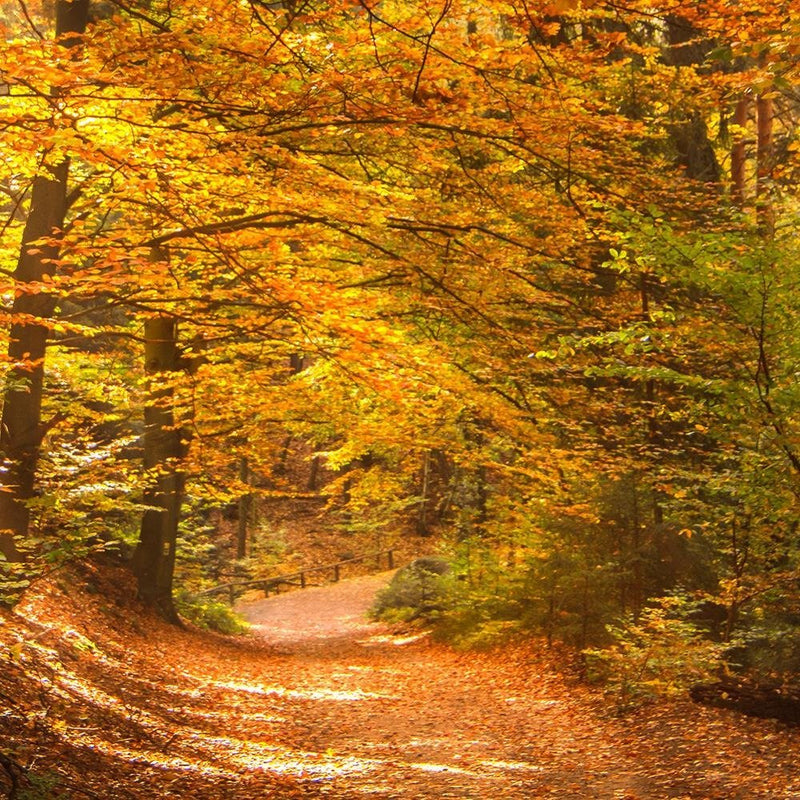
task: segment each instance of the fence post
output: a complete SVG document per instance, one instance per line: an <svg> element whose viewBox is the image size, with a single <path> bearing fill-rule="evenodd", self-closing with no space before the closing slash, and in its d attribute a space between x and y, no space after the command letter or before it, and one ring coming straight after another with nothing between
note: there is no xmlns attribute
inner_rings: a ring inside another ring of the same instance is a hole
<svg viewBox="0 0 800 800"><path fill-rule="evenodd" d="M310 567L293 574L270 579L249 581L238 584L233 583L223 584L200 594L200 595L221 593L226 591L231 607L235 603L237 586L263 590L265 597L269 597L273 590L276 595L281 593L281 586L284 582L290 586L297 586L298 578L300 588L306 588L308 584L307 573L322 571L333 568L333 581L338 583L341 579L341 569L343 565L351 563L367 563L372 556L367 554L342 560L336 563ZM374 552L376 563L376 567L380 569L383 555L386 554L387 558L388 570L395 569L394 547Z"/></svg>

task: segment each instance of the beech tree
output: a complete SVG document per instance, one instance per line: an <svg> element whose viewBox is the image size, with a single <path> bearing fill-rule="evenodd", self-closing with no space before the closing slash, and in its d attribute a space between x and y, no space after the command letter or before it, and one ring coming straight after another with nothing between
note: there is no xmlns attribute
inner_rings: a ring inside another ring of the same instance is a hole
<svg viewBox="0 0 800 800"><path fill-rule="evenodd" d="M41 415L46 342L50 331L49 322L55 307L55 298L43 285L53 276L59 257L60 245L68 204L69 156L55 146L46 147L37 152L38 167L30 186L30 198L19 256L13 273L14 299L11 311L12 322L9 334L8 357L11 367L7 374L0 425L0 447L3 457L3 490L0 494L0 552L7 560L19 560L28 530L29 514L27 503L33 496L37 465L41 444L49 426L58 420L43 421ZM64 64L61 68L69 70L69 52L64 59L56 50L60 48L68 51L78 47L88 20L89 0L58 0L55 4L55 57ZM60 92L57 86L50 90L46 105L53 127L58 126Z"/></svg>

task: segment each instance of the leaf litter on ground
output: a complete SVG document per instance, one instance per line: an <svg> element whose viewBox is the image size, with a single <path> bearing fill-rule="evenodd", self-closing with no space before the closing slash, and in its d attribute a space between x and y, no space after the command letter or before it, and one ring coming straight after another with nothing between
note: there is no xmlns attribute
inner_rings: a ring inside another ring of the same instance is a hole
<svg viewBox="0 0 800 800"><path fill-rule="evenodd" d="M87 564L70 577L40 582L13 613L4 611L0 633L5 668L0 676L2 752L34 780L49 780L52 797L147 798L374 798L639 798L800 798L800 775L796 766L800 731L683 701L650 705L620 718L601 693L578 682L568 652L532 639L489 651L460 652L432 640L423 630L401 630L366 620L365 612L387 575L369 576L253 602L241 609L254 625L251 636L226 637L188 628L181 631L158 620L127 599L134 593L125 572ZM0 769L0 787L10 792L10 778ZM88 595L81 587L89 581L101 590Z"/></svg>

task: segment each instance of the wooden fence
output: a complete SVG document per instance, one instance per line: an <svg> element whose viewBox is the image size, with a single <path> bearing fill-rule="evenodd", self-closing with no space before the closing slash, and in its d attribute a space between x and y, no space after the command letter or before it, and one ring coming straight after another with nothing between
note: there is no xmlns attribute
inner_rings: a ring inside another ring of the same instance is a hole
<svg viewBox="0 0 800 800"><path fill-rule="evenodd" d="M292 586L300 588L305 588L311 585L308 580L309 575L331 571L334 582L338 582L341 577L342 567L351 564L363 563L375 558L376 569L381 569L385 559L386 569L390 570L394 568L394 549L390 548L346 559L330 564L302 568L298 571L274 577L245 581L235 581L210 588L197 593L197 597L210 596L217 594L227 594L229 602L233 605L238 594L247 589L254 589L263 591L268 596L273 591L278 594L283 586Z"/></svg>

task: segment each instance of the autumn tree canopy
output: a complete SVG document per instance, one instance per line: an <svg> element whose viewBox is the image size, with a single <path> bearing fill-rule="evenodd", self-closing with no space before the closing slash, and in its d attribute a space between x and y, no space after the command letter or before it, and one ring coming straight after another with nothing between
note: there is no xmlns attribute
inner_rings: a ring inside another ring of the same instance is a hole
<svg viewBox="0 0 800 800"><path fill-rule="evenodd" d="M551 633L585 644L616 614L639 615L651 599L678 590L723 609L722 637L756 626L783 630L797 611L799 457L796 372L798 25L793 3L691 2L353 2L57 2L3 4L2 123L4 391L2 545L9 594L42 563L119 538L139 538L135 564L142 594L169 616L181 505L221 505L251 490L241 475L259 475L261 493L306 492L279 474L290 450L324 466L328 505L382 535L433 534L498 571L519 612Z"/></svg>

